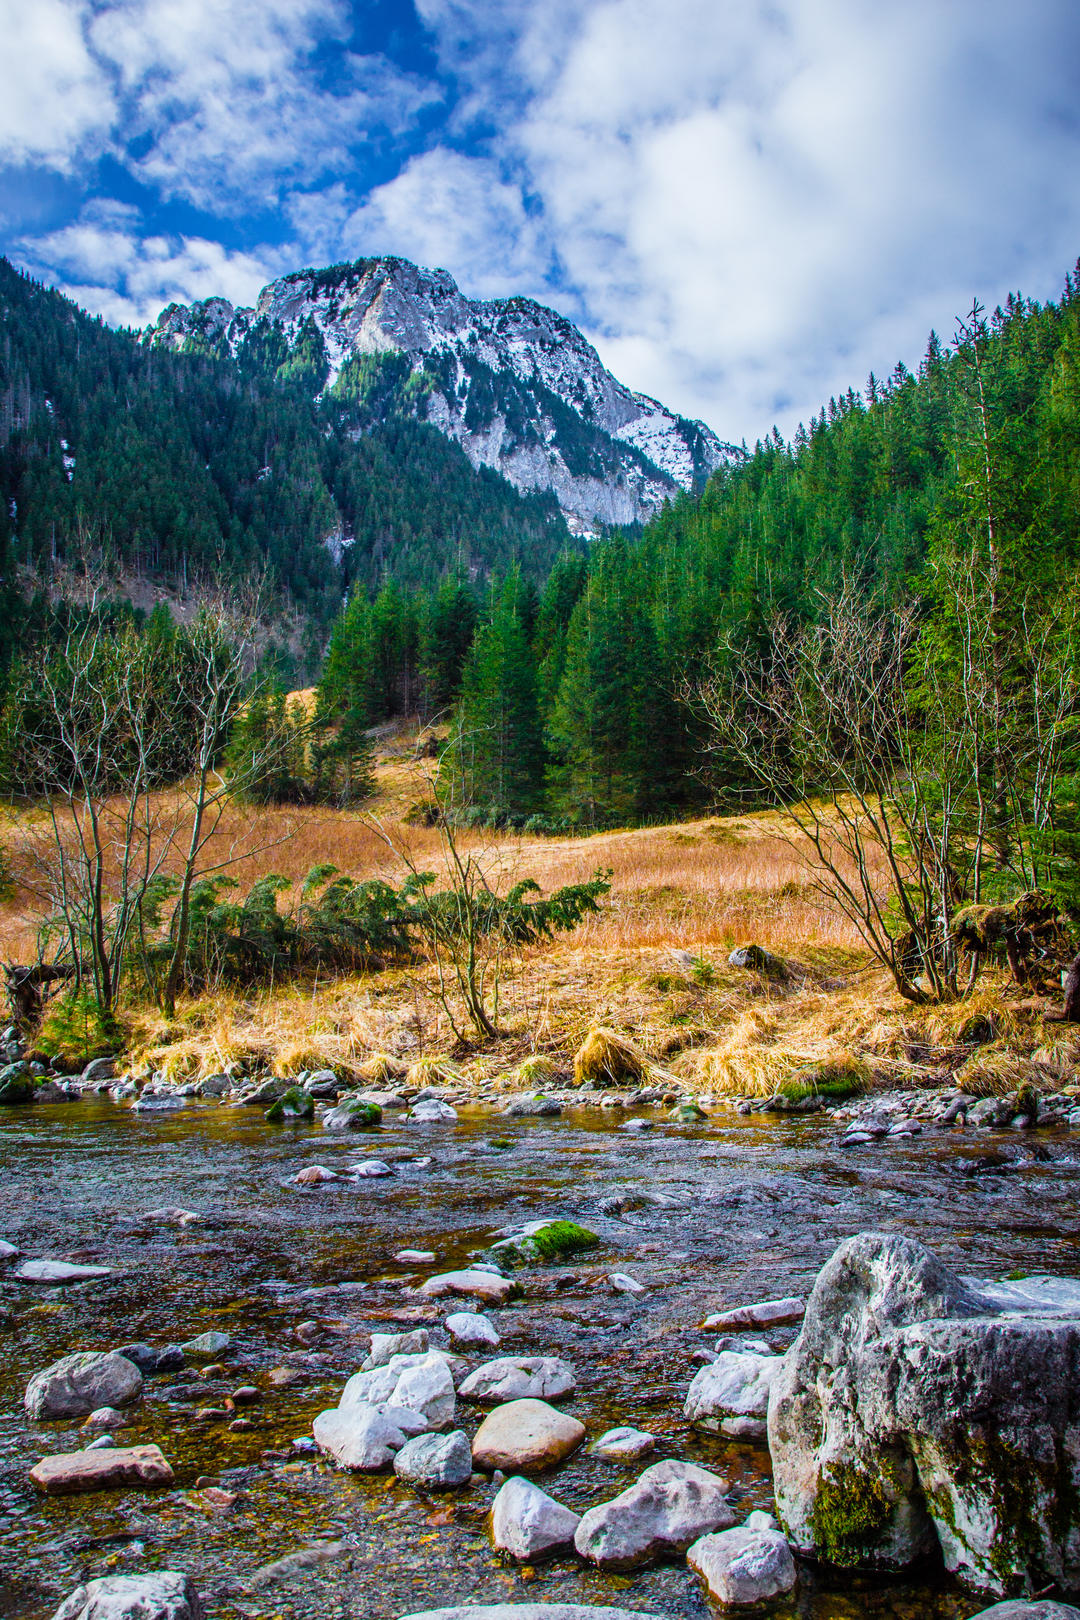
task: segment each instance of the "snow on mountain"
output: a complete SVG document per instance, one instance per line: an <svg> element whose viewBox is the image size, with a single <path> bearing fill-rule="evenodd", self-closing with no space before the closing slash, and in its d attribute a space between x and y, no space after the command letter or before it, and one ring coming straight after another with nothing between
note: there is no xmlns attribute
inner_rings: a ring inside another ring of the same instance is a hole
<svg viewBox="0 0 1080 1620"><path fill-rule="evenodd" d="M404 355L411 365L413 411L462 445L474 466L495 467L521 491L552 489L573 528L587 531L598 523L620 524L642 521L678 489L698 487L715 467L741 453L720 441L705 424L679 417L651 397L633 392L610 374L578 328L556 312L527 298L482 301L466 298L446 271L422 269L400 258L385 257L288 275L264 287L254 309L238 309L218 297L188 306L170 304L146 335L147 341L177 348L198 345L239 353L251 333L263 323L280 327L291 346L316 327L325 349L325 388L332 389L355 357Z"/></svg>

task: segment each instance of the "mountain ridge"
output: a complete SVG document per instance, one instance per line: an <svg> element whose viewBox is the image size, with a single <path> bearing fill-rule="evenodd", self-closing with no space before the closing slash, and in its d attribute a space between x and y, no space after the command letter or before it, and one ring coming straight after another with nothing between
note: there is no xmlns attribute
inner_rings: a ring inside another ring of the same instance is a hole
<svg viewBox="0 0 1080 1620"><path fill-rule="evenodd" d="M496 469L521 492L552 490L572 528L581 534L601 525L641 523L680 490L697 491L717 467L742 455L735 447L723 444L706 424L678 416L650 396L630 390L604 367L594 347L568 318L528 297L476 301L463 294L448 271L425 269L397 256L381 256L318 269L298 270L265 285L252 308L237 308L224 298L168 305L142 341L180 351L204 349L236 359L268 329L281 331L290 350L321 344L320 389L332 393L359 363L405 358L409 361L409 409L462 446L473 466Z"/></svg>

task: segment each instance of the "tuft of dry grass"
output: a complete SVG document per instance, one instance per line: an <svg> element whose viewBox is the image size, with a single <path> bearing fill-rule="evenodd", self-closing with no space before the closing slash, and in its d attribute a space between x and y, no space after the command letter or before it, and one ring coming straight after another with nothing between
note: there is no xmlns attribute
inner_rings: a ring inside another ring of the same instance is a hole
<svg viewBox="0 0 1080 1620"><path fill-rule="evenodd" d="M1037 1090L1046 1083L1046 1072L1029 1058L1001 1045L980 1049L967 1059L955 1073L956 1086L969 1095L979 1097L1002 1096L1016 1091L1022 1086L1034 1086Z"/></svg>
<svg viewBox="0 0 1080 1620"><path fill-rule="evenodd" d="M574 1062L574 1083L577 1087L602 1085L640 1084L649 1078L652 1068L644 1053L631 1041L609 1028L593 1028L575 1055Z"/></svg>

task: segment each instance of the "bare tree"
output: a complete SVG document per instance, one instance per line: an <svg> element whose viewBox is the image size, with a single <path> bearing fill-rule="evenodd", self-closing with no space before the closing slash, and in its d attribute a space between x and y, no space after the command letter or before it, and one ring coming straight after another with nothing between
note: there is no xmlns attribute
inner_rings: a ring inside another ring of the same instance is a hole
<svg viewBox="0 0 1080 1620"><path fill-rule="evenodd" d="M996 579L986 577L986 563L971 555L942 561L939 585L952 625L943 648L923 635L915 603L893 609L874 604L849 582L821 605L819 622L806 626L779 614L771 619L769 662L748 664L734 647L723 648L711 671L683 693L706 719L711 747L782 808L793 844L810 863L816 885L851 922L907 1000L950 999L967 992L979 971L979 954L961 951L952 922L966 903L982 899L988 855L997 871L1005 860L1017 886L1034 886L1038 876L1035 831L1048 817L1068 719L1080 699L1074 643L1056 628L1054 614L1022 613L1016 649L1024 674L1009 687L1002 681Z"/></svg>

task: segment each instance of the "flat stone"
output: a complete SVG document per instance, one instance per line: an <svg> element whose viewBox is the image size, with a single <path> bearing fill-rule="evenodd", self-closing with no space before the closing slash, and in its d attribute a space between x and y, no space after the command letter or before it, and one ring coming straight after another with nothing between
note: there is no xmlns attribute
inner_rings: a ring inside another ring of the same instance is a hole
<svg viewBox="0 0 1080 1620"><path fill-rule="evenodd" d="M580 1516L556 1501L533 1483L519 1476L506 1480L497 1493L491 1510L491 1535L496 1550L508 1553L520 1562L527 1563L553 1555L572 1546Z"/></svg>
<svg viewBox="0 0 1080 1620"><path fill-rule="evenodd" d="M173 1471L158 1447L151 1444L93 1451L88 1450L47 1456L30 1470L30 1479L37 1489L48 1495L77 1493L134 1486L160 1486L174 1483Z"/></svg>
<svg viewBox="0 0 1080 1620"><path fill-rule="evenodd" d="M806 1300L801 1297L788 1297L780 1299L761 1301L748 1305L734 1308L709 1316L704 1323L705 1328L765 1327L786 1325L802 1321L805 1312Z"/></svg>
<svg viewBox="0 0 1080 1620"><path fill-rule="evenodd" d="M433 1251L414 1249L403 1249L391 1256L395 1263L404 1264L430 1264L435 1262L437 1256Z"/></svg>
<svg viewBox="0 0 1080 1620"><path fill-rule="evenodd" d="M461 1383L459 1393L463 1399L483 1404L495 1404L528 1398L554 1400L573 1393L576 1387L576 1374L568 1364L556 1357L502 1357L487 1363L478 1368Z"/></svg>
<svg viewBox="0 0 1080 1620"><path fill-rule="evenodd" d="M621 1426L609 1430L589 1446L589 1453L606 1461L631 1462L639 1460L653 1451L656 1445L656 1437L649 1433L630 1426Z"/></svg>
<svg viewBox="0 0 1080 1620"><path fill-rule="evenodd" d="M1080 1608L1052 1600L1035 1600L1015 1599L1002 1602L978 1612L970 1620L1080 1620Z"/></svg>
<svg viewBox="0 0 1080 1620"><path fill-rule="evenodd" d="M477 1467L487 1470L501 1469L505 1472L534 1473L555 1465L577 1450L585 1438L585 1426L576 1419L537 1399L519 1399L495 1408L484 1420L473 1440L473 1460Z"/></svg>
<svg viewBox="0 0 1080 1620"><path fill-rule="evenodd" d="M67 1597L53 1616L53 1620L205 1620L205 1612L193 1582L182 1572L156 1571L151 1573L134 1575L111 1575L91 1580L78 1587Z"/></svg>
<svg viewBox="0 0 1080 1620"><path fill-rule="evenodd" d="M446 1317L445 1326L452 1340L463 1347L497 1347L500 1343L500 1336L491 1321L481 1313L471 1312L457 1312Z"/></svg>
<svg viewBox="0 0 1080 1620"><path fill-rule="evenodd" d="M59 1285L86 1281L112 1275L114 1268L110 1266L94 1265L82 1265L60 1261L32 1260L24 1263L15 1274L18 1279L27 1282Z"/></svg>
<svg viewBox="0 0 1080 1620"><path fill-rule="evenodd" d="M112 1406L106 1406L92 1410L81 1426L84 1431L107 1431L127 1425L131 1421L130 1416Z"/></svg>
<svg viewBox="0 0 1080 1620"><path fill-rule="evenodd" d="M15 1245L5 1240L0 1240L0 1260L16 1258L19 1255L20 1251Z"/></svg>
<svg viewBox="0 0 1080 1620"><path fill-rule="evenodd" d="M466 1269L439 1274L428 1279L422 1286L420 1292L427 1297L437 1298L449 1295L471 1296L496 1305L504 1304L514 1289L512 1280L488 1271L477 1269Z"/></svg>
<svg viewBox="0 0 1080 1620"><path fill-rule="evenodd" d="M796 1585L797 1571L787 1541L778 1531L739 1527L704 1536L687 1549L687 1563L701 1575L712 1597L722 1604L752 1606L791 1590Z"/></svg>
<svg viewBox="0 0 1080 1620"><path fill-rule="evenodd" d="M378 1179L395 1176L395 1172L391 1166L384 1161L377 1159L368 1159L347 1167L348 1173L359 1179Z"/></svg>
<svg viewBox="0 0 1080 1620"><path fill-rule="evenodd" d="M349 1407L326 1410L317 1415L313 1424L313 1436L320 1450L331 1456L339 1467L361 1471L379 1471L391 1463L394 1455L405 1443L406 1435L383 1414L370 1405L358 1402Z"/></svg>
<svg viewBox="0 0 1080 1620"><path fill-rule="evenodd" d="M464 1431L458 1430L445 1435L421 1434L407 1441L394 1458L394 1471L397 1476L411 1483L428 1488L453 1488L467 1484L472 1474L472 1454L469 1439Z"/></svg>
<svg viewBox="0 0 1080 1620"><path fill-rule="evenodd" d="M186 1357L196 1360L214 1361L228 1350L231 1340L228 1334L215 1331L207 1331L181 1344L181 1349Z"/></svg>
<svg viewBox="0 0 1080 1620"><path fill-rule="evenodd" d="M65 1357L34 1374L28 1382L24 1398L25 1413L34 1421L43 1421L86 1416L101 1407L122 1407L138 1400L143 1388L142 1374L134 1363L114 1351L104 1352L80 1352Z"/></svg>
<svg viewBox="0 0 1080 1620"><path fill-rule="evenodd" d="M704 1534L732 1526L735 1518L725 1480L695 1465L668 1459L645 1470L637 1482L614 1499L586 1511L574 1537L578 1554L605 1570L629 1570L659 1558L679 1555Z"/></svg>
<svg viewBox="0 0 1080 1620"><path fill-rule="evenodd" d="M631 1295L640 1295L646 1291L645 1285L630 1275L622 1272L614 1272L608 1275L607 1281L614 1292Z"/></svg>
<svg viewBox="0 0 1080 1620"><path fill-rule="evenodd" d="M329 1539L313 1543L257 1569L247 1584L254 1590L285 1583L306 1571L334 1561L346 1555L350 1549L345 1541Z"/></svg>

